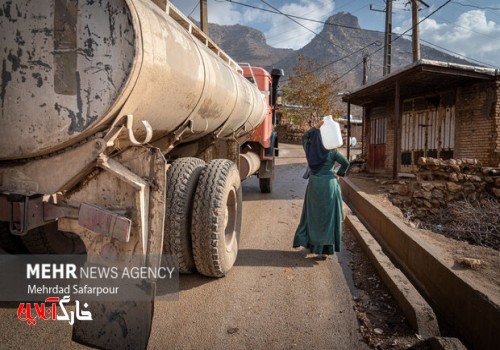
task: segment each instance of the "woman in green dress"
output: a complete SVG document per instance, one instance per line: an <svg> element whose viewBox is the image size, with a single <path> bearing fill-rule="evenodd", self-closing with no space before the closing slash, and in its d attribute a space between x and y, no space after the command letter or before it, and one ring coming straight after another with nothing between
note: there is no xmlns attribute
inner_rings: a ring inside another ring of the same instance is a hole
<svg viewBox="0 0 500 350"><path fill-rule="evenodd" d="M316 254L321 259L326 259L326 255L331 255L340 251L340 245L342 230L342 199L339 178L345 176L350 162L336 149L326 150L323 146L319 129L323 123L322 120L304 134L303 143L309 168L309 180L305 195L301 218L300 222L296 231L293 243L294 248L301 246L309 249L311 253ZM340 168L334 174L334 166L336 162L340 164Z"/></svg>

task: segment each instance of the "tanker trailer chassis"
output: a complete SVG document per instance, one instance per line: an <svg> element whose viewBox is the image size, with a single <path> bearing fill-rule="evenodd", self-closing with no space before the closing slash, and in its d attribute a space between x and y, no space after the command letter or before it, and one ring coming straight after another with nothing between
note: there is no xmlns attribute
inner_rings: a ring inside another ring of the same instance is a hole
<svg viewBox="0 0 500 350"><path fill-rule="evenodd" d="M146 267L157 268L162 253L164 224L167 162L159 149L137 145L129 147L112 158L106 154L106 147L114 142L108 137L101 138L97 137L62 153L15 166L1 167L0 221L9 222L9 227L3 223L2 230L10 229L11 233L20 236L26 236L36 229L55 222L61 232L71 232L78 235L85 245L88 263L92 264L95 258L101 266L104 260L97 257L131 257L131 261L110 259L108 265L121 268L138 264L132 257L141 256L139 264ZM147 280L151 293L151 301L111 302L102 302L92 305L93 322L76 322L73 329L75 341L106 348L145 348L151 328L155 280ZM55 171L44 171L56 168L57 179L50 175ZM49 196L42 196L36 193L54 193ZM119 310L120 317L113 316ZM71 251L58 251L67 254Z"/></svg>
<svg viewBox="0 0 500 350"><path fill-rule="evenodd" d="M44 245L40 247L27 246L31 251L64 254L75 253L75 244L56 249L47 238L52 233L57 241L73 233L81 242L90 265L100 257L108 257L107 266L124 268L137 262L126 257L139 256L141 266L155 268L161 264L159 257L167 255L175 257L181 273L197 271L210 277L223 277L234 264L238 249L242 208L241 179L260 172L262 162L266 165L262 177L269 176L273 163L263 158L261 140L251 140L252 133L264 119L269 106L256 86L245 80L241 68L184 16L168 3L161 9L150 0L105 0L97 2L66 2L42 0L28 6L21 0L12 0L11 6L26 14L17 18L10 12L0 12L1 51L4 56L0 117L0 237L16 238L27 244L36 233ZM101 348L145 348L150 334L156 285L154 278L146 280L149 301L103 302L91 307L95 322L75 322L72 335L77 341ZM245 154L260 166L252 166L243 176L240 170Z"/></svg>

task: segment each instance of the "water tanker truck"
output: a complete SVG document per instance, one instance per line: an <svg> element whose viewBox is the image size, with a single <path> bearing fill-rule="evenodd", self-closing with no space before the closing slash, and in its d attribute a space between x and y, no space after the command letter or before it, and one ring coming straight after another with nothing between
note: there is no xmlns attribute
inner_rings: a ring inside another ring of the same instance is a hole
<svg viewBox="0 0 500 350"><path fill-rule="evenodd" d="M143 256L143 266L154 266L159 261L148 257L169 254L177 259L179 270L184 273L196 271L209 277L223 277L233 265L237 256L242 212L241 180L257 174L262 192L271 192L277 140L272 128L276 88L282 70L273 70L270 74L260 68L237 64L195 25L168 2L145 0L101 0L97 1L39 0L6 0L0 6L0 63L2 67L0 91L0 234L5 250L22 247L32 253L85 253L89 256ZM104 336L107 324L91 331L80 325L76 338L98 347L145 347L149 333L153 305L123 307L127 336L121 341ZM114 312L120 305L107 306L101 313ZM131 331L131 325L141 324L141 331Z"/></svg>

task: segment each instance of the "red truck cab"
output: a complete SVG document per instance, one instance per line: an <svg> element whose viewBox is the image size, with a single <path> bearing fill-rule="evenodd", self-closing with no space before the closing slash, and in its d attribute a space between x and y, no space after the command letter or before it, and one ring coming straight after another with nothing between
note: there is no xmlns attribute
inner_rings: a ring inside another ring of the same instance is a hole
<svg viewBox="0 0 500 350"><path fill-rule="evenodd" d="M260 67L253 67L249 65L242 65L243 70L243 74L247 79L256 84L258 88L265 97L267 109L266 116L262 122L253 133L251 137L246 143L247 148L258 155L260 162L259 170L256 174L259 178L261 192L269 194L272 190L272 184L274 177L274 169L275 157L278 153L278 138L274 129L275 121L275 116L276 98L279 79L284 74L282 69L273 69L270 73Z"/></svg>

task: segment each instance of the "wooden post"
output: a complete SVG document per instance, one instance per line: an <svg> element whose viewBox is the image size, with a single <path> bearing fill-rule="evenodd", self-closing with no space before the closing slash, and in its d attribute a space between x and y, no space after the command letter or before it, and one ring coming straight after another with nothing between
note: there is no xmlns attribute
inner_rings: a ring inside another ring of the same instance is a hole
<svg viewBox="0 0 500 350"><path fill-rule="evenodd" d="M420 49L419 36L418 15L418 0L412 0L412 34L413 62L420 60Z"/></svg>
<svg viewBox="0 0 500 350"><path fill-rule="evenodd" d="M385 30L384 49L384 53L383 74L384 76L390 73L391 69L391 64L392 30L392 0L386 0L386 13Z"/></svg>
<svg viewBox="0 0 500 350"><path fill-rule="evenodd" d="M201 29L204 33L208 35L208 21L207 4L207 0L200 0L200 23Z"/></svg>
<svg viewBox="0 0 500 350"><path fill-rule="evenodd" d="M350 100L348 100L347 111L347 158L350 162L350 144L351 128L350 115L351 109L351 105Z"/></svg>
<svg viewBox="0 0 500 350"><path fill-rule="evenodd" d="M367 65L368 55L365 55L363 58L363 76L362 85L366 85L367 83L368 78L367 71Z"/></svg>
<svg viewBox="0 0 500 350"><path fill-rule="evenodd" d="M395 89L394 112L394 135L393 158L393 178L394 180L398 178L398 171L399 147L399 129L400 107L400 84L399 80L396 80Z"/></svg>

